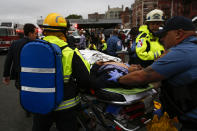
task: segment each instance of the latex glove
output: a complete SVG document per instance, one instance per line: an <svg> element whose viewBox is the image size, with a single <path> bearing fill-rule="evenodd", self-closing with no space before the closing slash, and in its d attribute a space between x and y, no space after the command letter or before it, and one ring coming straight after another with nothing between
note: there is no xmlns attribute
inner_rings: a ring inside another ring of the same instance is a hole
<svg viewBox="0 0 197 131"><path fill-rule="evenodd" d="M118 83L118 81L117 81L119 77L123 76L123 75L122 71L121 73L116 70L112 71L110 71L109 75L111 76L108 80L108 81L112 81L116 83Z"/></svg>

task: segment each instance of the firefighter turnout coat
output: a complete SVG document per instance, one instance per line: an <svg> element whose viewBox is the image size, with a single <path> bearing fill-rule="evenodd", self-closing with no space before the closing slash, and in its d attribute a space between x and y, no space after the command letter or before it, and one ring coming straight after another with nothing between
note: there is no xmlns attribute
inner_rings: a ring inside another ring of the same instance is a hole
<svg viewBox="0 0 197 131"><path fill-rule="evenodd" d="M159 39L159 38L154 36L148 29L148 27L147 25L143 25L139 28L139 32L142 32L137 36L136 41L137 45L136 48L136 52L138 59L139 57L140 63L138 64L140 64L144 67L145 67L153 63L153 61L159 57L164 51L164 49L163 45L160 44Z"/></svg>
<svg viewBox="0 0 197 131"><path fill-rule="evenodd" d="M64 101L60 104L56 110L61 110L70 108L76 106L80 101L80 97L78 96L78 92L76 88L76 83L81 87L87 87L89 79L90 66L88 62L82 57L77 48L73 49L67 46L62 51L62 62L63 66L64 84ZM68 45L68 43L67 43L55 36L47 36L42 39L44 40L57 45L60 47L62 47Z"/></svg>

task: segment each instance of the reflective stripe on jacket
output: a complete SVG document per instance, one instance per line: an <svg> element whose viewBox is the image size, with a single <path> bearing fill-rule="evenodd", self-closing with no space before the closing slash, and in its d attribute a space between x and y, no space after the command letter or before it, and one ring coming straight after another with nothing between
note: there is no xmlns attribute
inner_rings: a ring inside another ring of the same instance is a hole
<svg viewBox="0 0 197 131"><path fill-rule="evenodd" d="M77 97L67 100L66 100L62 102L61 103L56 109L56 111L70 108L75 106L80 103L80 98L78 95Z"/></svg>
<svg viewBox="0 0 197 131"><path fill-rule="evenodd" d="M144 61L150 60L154 60L158 58L162 53L164 51L164 47L159 42L159 38L153 36L153 34L148 30L148 26L146 25L142 25L139 30L141 32L143 32L137 36L136 41L137 46L136 47L136 53L139 58Z"/></svg>
<svg viewBox="0 0 197 131"><path fill-rule="evenodd" d="M83 58L77 49L74 50L69 47L65 47L62 51L62 57L63 71L64 79L64 83L68 83L71 75L72 73L72 61L74 53L75 51L77 55L79 55L82 60L85 64L89 72L90 68L90 66L88 64ZM80 101L80 97L76 96L73 96L73 98L68 100L63 101L58 107L56 110L61 110L70 108L76 106ZM62 47L68 45L67 43L55 36L47 36L42 39L44 40L57 45L60 47Z"/></svg>

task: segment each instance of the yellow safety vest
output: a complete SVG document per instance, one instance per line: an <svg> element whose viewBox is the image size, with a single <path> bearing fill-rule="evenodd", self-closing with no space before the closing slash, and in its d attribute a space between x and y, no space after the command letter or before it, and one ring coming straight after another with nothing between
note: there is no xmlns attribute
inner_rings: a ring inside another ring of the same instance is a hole
<svg viewBox="0 0 197 131"><path fill-rule="evenodd" d="M68 83L71 75L72 73L72 61L74 53L75 51L77 55L80 56L80 57L86 66L89 72L90 72L90 64L85 60L84 59L81 55L77 49L74 50L69 47L65 47L62 51L62 57L63 71L64 79L64 83ZM56 110L61 110L70 108L76 106L80 101L80 97L78 96L74 96L74 98L67 100L66 100L62 102L61 103L57 108ZM62 47L68 45L68 43L67 43L55 36L47 36L42 39L44 40L57 45L60 47Z"/></svg>
<svg viewBox="0 0 197 131"><path fill-rule="evenodd" d="M148 26L146 25L142 25L139 30L141 32L143 32L137 36L136 41L136 53L139 58L144 61L150 60L154 60L158 58L161 54L162 51L164 51L164 49L163 45L160 44L159 39L158 37L154 37L152 33L148 30Z"/></svg>
<svg viewBox="0 0 197 131"><path fill-rule="evenodd" d="M94 46L92 48L95 50L97 50L96 46L94 45L96 44L89 44L88 49L91 49L91 46Z"/></svg>
<svg viewBox="0 0 197 131"><path fill-rule="evenodd" d="M103 46L102 51L108 50L107 49L107 44L105 43L103 43Z"/></svg>

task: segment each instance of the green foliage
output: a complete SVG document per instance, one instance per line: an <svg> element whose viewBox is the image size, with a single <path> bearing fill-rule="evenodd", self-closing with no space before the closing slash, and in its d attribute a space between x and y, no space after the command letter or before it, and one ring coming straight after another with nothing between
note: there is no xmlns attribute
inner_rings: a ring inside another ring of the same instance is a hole
<svg viewBox="0 0 197 131"><path fill-rule="evenodd" d="M68 16L67 15L66 19L82 19L82 16L80 15L72 14Z"/></svg>

